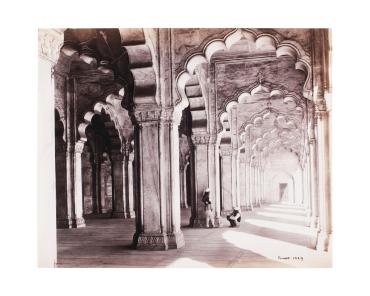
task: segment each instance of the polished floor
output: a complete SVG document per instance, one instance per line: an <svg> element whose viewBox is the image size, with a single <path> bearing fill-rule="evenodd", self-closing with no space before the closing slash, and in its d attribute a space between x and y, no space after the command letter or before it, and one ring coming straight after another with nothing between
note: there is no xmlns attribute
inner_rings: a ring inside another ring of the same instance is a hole
<svg viewBox="0 0 370 296"><path fill-rule="evenodd" d="M133 219L87 219L87 227L78 229L58 229L58 267L331 267L331 254L314 250L316 239L315 231L306 226L307 222L305 210L299 206L281 203L279 204L265 204L260 208L242 213L242 224L237 228L229 228L226 220L223 220L223 226L219 228L202 229L190 228L186 226L189 220L189 209L182 209L182 229L186 243L185 247L176 250L160 251L142 251L134 250L130 247L135 228Z"/></svg>

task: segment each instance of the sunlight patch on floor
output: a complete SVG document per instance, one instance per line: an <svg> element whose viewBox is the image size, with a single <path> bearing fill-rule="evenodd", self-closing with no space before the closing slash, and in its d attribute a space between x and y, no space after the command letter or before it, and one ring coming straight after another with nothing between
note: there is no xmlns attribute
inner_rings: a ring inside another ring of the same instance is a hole
<svg viewBox="0 0 370 296"><path fill-rule="evenodd" d="M267 210L279 212L281 212L289 214L300 214L302 215L307 213L303 210L291 209L286 208L288 209L277 208L271 207L265 207L262 209Z"/></svg>
<svg viewBox="0 0 370 296"><path fill-rule="evenodd" d="M300 221L305 222L307 221L307 217L306 216L286 214L278 213L266 212L259 210L258 212L257 210L257 215L263 216L267 217L278 218L286 219L294 221Z"/></svg>
<svg viewBox="0 0 370 296"><path fill-rule="evenodd" d="M166 267L178 267L185 268L183 267L196 268L206 268L213 267L208 264L188 258L181 258L177 259Z"/></svg>
<svg viewBox="0 0 370 296"><path fill-rule="evenodd" d="M276 208L289 209L296 209L301 210L299 209L303 210L305 209L302 205L288 204L283 204L279 203L281 204L268 204L267 206Z"/></svg>
<svg viewBox="0 0 370 296"><path fill-rule="evenodd" d="M298 234L302 235L315 236L315 231L308 227L277 222L261 220L250 218L246 219L245 218L245 222L252 225L276 230L281 231Z"/></svg>
<svg viewBox="0 0 370 296"><path fill-rule="evenodd" d="M298 245L274 239L263 237L256 235L231 230L227 230L221 236L229 243L241 249L248 250L252 252L263 256L271 260L289 265L293 267L330 267L330 255L325 252L321 252Z"/></svg>

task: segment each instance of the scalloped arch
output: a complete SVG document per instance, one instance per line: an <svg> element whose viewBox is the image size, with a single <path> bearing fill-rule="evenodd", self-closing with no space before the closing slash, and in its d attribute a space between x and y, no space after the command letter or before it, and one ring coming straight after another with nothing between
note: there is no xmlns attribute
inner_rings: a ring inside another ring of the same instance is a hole
<svg viewBox="0 0 370 296"><path fill-rule="evenodd" d="M118 133L118 136L120 140L121 146L124 141L124 138L121 132L120 124L119 124L117 115L113 107L116 103L112 97L113 95L109 95L105 98L107 103L102 102L98 102L94 104L93 111L87 111L84 116L84 122L80 123L78 127L79 136L81 141L85 142L87 141L87 137L86 133L87 129L91 126L92 122L94 116L99 115L105 114L109 116L110 121L113 122L114 126Z"/></svg>
<svg viewBox="0 0 370 296"><path fill-rule="evenodd" d="M297 70L305 71L306 76L306 80L304 85L303 96L309 99L309 94L311 90L311 72L310 57L298 42L290 40L286 40L280 41L280 38L268 33L259 33L255 30L251 29L236 29L229 33L222 39L215 39L207 43L200 52L190 55L184 63L184 70L177 75L176 82L176 89L179 96L179 101L176 103L185 106L189 105L189 102L185 92L185 85L186 83L194 73L197 66L203 63L210 63L212 57L216 52L221 51L230 50L232 46L241 40L244 39L255 43L256 50L276 50L276 57L285 56L291 56L296 62L295 66Z"/></svg>

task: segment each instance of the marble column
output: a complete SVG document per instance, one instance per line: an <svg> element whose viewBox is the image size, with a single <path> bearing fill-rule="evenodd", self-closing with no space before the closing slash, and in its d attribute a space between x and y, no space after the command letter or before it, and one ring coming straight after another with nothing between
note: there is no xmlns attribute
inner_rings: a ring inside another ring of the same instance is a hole
<svg viewBox="0 0 370 296"><path fill-rule="evenodd" d="M221 225L220 214L220 207L219 205L220 201L217 197L217 189L216 187L218 183L217 180L217 170L216 165L218 161L217 145L216 144L217 137L214 135L210 135L209 141L208 144L208 173L210 193L210 198L212 202L213 206L213 208L215 227L220 227Z"/></svg>
<svg viewBox="0 0 370 296"><path fill-rule="evenodd" d="M260 169L260 176L261 186L260 184L261 192L261 203L263 203L265 199L264 192L264 186L265 182L264 177L264 171L262 167Z"/></svg>
<svg viewBox="0 0 370 296"><path fill-rule="evenodd" d="M101 214L106 213L106 203L107 183L106 172L108 168L107 167L107 163L106 161L102 161L100 167L100 176L99 180L100 186L100 195L97 196L101 198L97 200L98 211L98 214Z"/></svg>
<svg viewBox="0 0 370 296"><path fill-rule="evenodd" d="M239 206L240 206L242 210L247 210L246 191L246 178L245 173L246 175L245 166L245 162L246 162L245 158L245 154L244 153L239 155L238 170L238 194Z"/></svg>
<svg viewBox="0 0 370 296"><path fill-rule="evenodd" d="M53 126L54 124L55 92L53 69L55 64L58 60L60 47L63 42L63 31L56 29L38 29L38 101L37 108L38 112L37 119L37 135L38 139L37 152L38 158L37 177L37 225L38 235L37 239L38 267L54 267L57 259L56 232L57 225L56 208L56 191L55 184L56 180L55 169L55 154L54 147L55 135ZM68 216L67 199L66 187L61 196L63 200L64 208L62 218L65 223L65 227L69 227L70 223L70 216ZM63 174L65 179L66 175L64 170Z"/></svg>
<svg viewBox="0 0 370 296"><path fill-rule="evenodd" d="M179 161L180 157L179 126L181 121L182 111L171 109L162 110L160 125L160 133L162 141L160 146L163 153L160 154L161 158L161 178L163 191L167 192L167 204L169 205L167 208L167 232L169 243L169 249L184 247L185 243L181 227L180 193L180 178Z"/></svg>
<svg viewBox="0 0 370 296"><path fill-rule="evenodd" d="M310 223L311 228L315 228L317 227L319 210L318 209L318 202L317 181L317 157L316 144L316 140L313 138L311 138L309 147L310 149L309 165L310 165L311 196L312 206L312 212L311 225Z"/></svg>
<svg viewBox="0 0 370 296"><path fill-rule="evenodd" d="M126 217L131 218L135 218L134 196L134 175L133 166L134 156L134 152L132 152L128 154L128 155L125 159L125 167L127 170L125 174L127 176L125 184L126 194L126 212Z"/></svg>
<svg viewBox="0 0 370 296"><path fill-rule="evenodd" d="M310 171L309 155L308 154L306 158L305 169L305 181L307 200L307 211L308 225L306 226L310 226L312 218L312 200L311 196L312 196L311 192L310 179L309 180Z"/></svg>
<svg viewBox="0 0 370 296"><path fill-rule="evenodd" d="M260 172L260 167L257 165L255 168L255 175L256 199L257 204L260 208L261 204L261 191Z"/></svg>
<svg viewBox="0 0 370 296"><path fill-rule="evenodd" d="M202 201L203 194L205 189L209 187L208 168L208 145L210 136L206 134L197 134L192 136L193 147L194 155L194 186L195 192L194 196L192 200L192 215L190 219L190 226L195 227L205 227L205 220L204 205ZM210 193L210 198L212 201L212 197Z"/></svg>
<svg viewBox="0 0 370 296"><path fill-rule="evenodd" d="M187 202L187 198L186 181L186 170L188 163L184 164L180 162L180 204L181 208L188 208Z"/></svg>
<svg viewBox="0 0 370 296"><path fill-rule="evenodd" d="M249 191L249 197L250 207L252 211L254 210L253 195L253 172L252 161L249 161L249 168L248 172L249 180L249 188L248 193Z"/></svg>
<svg viewBox="0 0 370 296"><path fill-rule="evenodd" d="M315 44L312 47L312 78L314 86L313 92L314 112L316 146L317 156L317 186L319 213L318 239L316 248L319 250L328 250L332 231L331 218L331 191L330 168L330 140L329 136L330 120L329 114L330 108L330 101L327 101L331 94L330 64L331 62L331 46L330 35L328 29L316 29L312 31L312 42Z"/></svg>
<svg viewBox="0 0 370 296"><path fill-rule="evenodd" d="M306 197L305 185L304 174L304 168L305 167L301 166L301 172L300 170L301 176L301 191L302 197L300 203L301 205L305 205Z"/></svg>
<svg viewBox="0 0 370 296"><path fill-rule="evenodd" d="M231 211L233 206L232 193L232 176L231 172L232 168L232 154L231 145L221 145L220 149L221 161L221 165L222 199L222 212L226 212Z"/></svg>
<svg viewBox="0 0 370 296"><path fill-rule="evenodd" d="M256 207L258 207L259 206L257 192L257 186L256 171L256 167L257 166L253 165L251 167L251 176L252 176L251 180L252 182L251 186L252 194L252 204Z"/></svg>
<svg viewBox="0 0 370 296"><path fill-rule="evenodd" d="M232 206L237 206L237 174L238 150L235 148L233 148L232 151L231 170L232 188Z"/></svg>
<svg viewBox="0 0 370 296"><path fill-rule="evenodd" d="M138 194L136 222L137 228L133 240L134 247L138 249L149 250L165 250L173 248L179 248L184 245L184 241L180 226L179 182L178 177L179 169L178 164L175 159L179 157L179 147L178 140L177 123L171 123L171 119L168 110L163 115L160 109L142 111L136 110L135 115L138 125L135 129L135 161L137 172ZM172 179L177 177L177 181Z"/></svg>
<svg viewBox="0 0 370 296"><path fill-rule="evenodd" d="M237 207L241 207L240 192L241 188L240 187L241 184L239 183L241 182L240 175L240 153L237 153L236 162L236 197L235 204Z"/></svg>
<svg viewBox="0 0 370 296"><path fill-rule="evenodd" d="M126 203L125 198L126 197L124 187L124 173L123 160L123 156L121 152L111 153L112 176L113 197L112 206L112 217L117 218L126 218L125 211L125 207Z"/></svg>
<svg viewBox="0 0 370 296"><path fill-rule="evenodd" d="M85 221L83 217L83 197L82 190L83 192L82 175L82 161L81 156L85 143L79 140L76 144L75 149L74 173L74 207L73 220L72 218L73 223L73 227L77 227L77 228L85 226Z"/></svg>
<svg viewBox="0 0 370 296"><path fill-rule="evenodd" d="M331 221L331 204L330 171L329 136L329 115L327 111L317 111L317 141L318 163L318 193L320 216L320 225L318 237L317 248L319 250L327 251L332 230Z"/></svg>
<svg viewBox="0 0 370 296"><path fill-rule="evenodd" d="M184 207L187 208L189 207L188 202L187 195L188 197L188 184L187 173L187 169L189 165L189 161L185 166L183 170L183 202Z"/></svg>
<svg viewBox="0 0 370 296"><path fill-rule="evenodd" d="M223 226L222 225L221 214L222 209L221 208L222 201L221 198L221 185L222 187L221 174L222 174L221 169L220 149L217 145L215 151L215 160L216 182L215 187L216 185L216 189L215 200L216 198L215 205L215 221L217 218L218 222L217 221L219 227Z"/></svg>
<svg viewBox="0 0 370 296"><path fill-rule="evenodd" d="M93 213L96 214L101 214L101 157L99 153L94 153L94 161L93 166L94 178L93 176L94 189L92 201L93 209Z"/></svg>
<svg viewBox="0 0 370 296"><path fill-rule="evenodd" d="M250 163L247 158L245 162L245 183L246 187L245 188L246 202L247 206L247 210L253 210L253 208L251 200L251 194L250 189L251 185L250 174Z"/></svg>
<svg viewBox="0 0 370 296"><path fill-rule="evenodd" d="M66 133L67 150L66 157L66 174L67 194L68 222L70 228L85 227L85 222L82 216L82 207L83 203L82 190L82 165L81 154L84 147L84 142L75 142L75 125L74 116L75 110L74 108L76 99L74 90L75 84L74 79L67 79L67 85L66 104L67 108Z"/></svg>

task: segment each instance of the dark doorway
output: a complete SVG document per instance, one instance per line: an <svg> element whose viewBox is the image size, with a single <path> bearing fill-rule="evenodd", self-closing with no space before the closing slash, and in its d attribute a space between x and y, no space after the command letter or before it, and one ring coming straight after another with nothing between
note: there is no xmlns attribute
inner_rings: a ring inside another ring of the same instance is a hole
<svg viewBox="0 0 370 296"><path fill-rule="evenodd" d="M288 200L288 184L286 183L280 183L279 186L279 199L280 201L284 201Z"/></svg>

